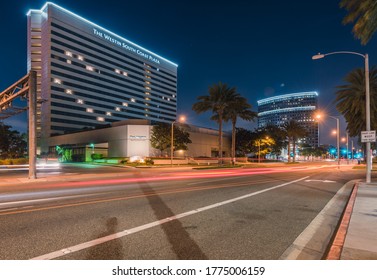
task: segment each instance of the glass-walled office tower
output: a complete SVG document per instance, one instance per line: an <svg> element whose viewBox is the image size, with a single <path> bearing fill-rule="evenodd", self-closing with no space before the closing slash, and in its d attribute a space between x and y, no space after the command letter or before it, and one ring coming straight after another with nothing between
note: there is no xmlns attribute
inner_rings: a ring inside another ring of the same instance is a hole
<svg viewBox="0 0 377 280"><path fill-rule="evenodd" d="M104 28L48 1L40 10L29 10L28 15L28 59L27 64L28 70L35 70L37 74L37 95L38 99L37 134L43 150L47 138L55 135L74 132L86 129L93 129L105 126L113 122L130 119L146 119L152 122L166 122L170 123L176 119L177 101L177 65L170 61Z"/></svg>
<svg viewBox="0 0 377 280"><path fill-rule="evenodd" d="M270 124L282 127L287 122L292 119L296 121L308 131L308 136L301 140L304 142L312 146L319 146L319 137L318 122L315 118L314 113L318 106L318 92L302 92L300 93L295 93L282 95L268 98L257 101L258 105L258 127L261 128L265 127Z"/></svg>

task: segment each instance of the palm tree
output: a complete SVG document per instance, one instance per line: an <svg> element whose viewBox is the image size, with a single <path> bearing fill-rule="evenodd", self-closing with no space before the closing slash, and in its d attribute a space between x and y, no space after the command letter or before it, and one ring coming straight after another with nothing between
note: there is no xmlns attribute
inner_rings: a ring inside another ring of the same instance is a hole
<svg viewBox="0 0 377 280"><path fill-rule="evenodd" d="M306 129L301 126L298 122L294 120L290 120L290 121L284 124L283 128L285 132L286 136L288 140L288 162L290 162L290 155L291 153L290 148L291 143L293 147L293 162L295 162L296 148L296 144L299 138L304 138L307 134L307 133Z"/></svg>
<svg viewBox="0 0 377 280"><path fill-rule="evenodd" d="M360 39L362 44L366 45L371 38L374 33L377 29L377 0L342 0L339 7L347 9L348 13L343 20L343 24L346 24L355 22L352 30L356 38Z"/></svg>
<svg viewBox="0 0 377 280"><path fill-rule="evenodd" d="M347 124L347 129L351 137L358 136L360 135L362 131L366 129L365 98L365 72L363 68L358 68L349 73L344 80L348 83L337 87L336 97L335 101L337 110L345 117ZM377 68L373 67L370 71L370 95L371 117L371 126L372 130L377 130L377 118L376 114L377 110Z"/></svg>
<svg viewBox="0 0 377 280"><path fill-rule="evenodd" d="M219 126L219 158L223 157L222 156L223 145L222 132L222 128L224 115L225 111L228 106L234 99L239 97L239 95L234 87L230 88L225 84L220 82L217 84L215 84L211 87L209 87L208 95L200 96L196 99L200 100L194 104L193 103L192 109L197 113L201 113L209 111L212 111L213 115L210 119L218 121Z"/></svg>
<svg viewBox="0 0 377 280"><path fill-rule="evenodd" d="M240 118L244 120L249 121L253 120L257 115L256 113L250 110L253 107L248 103L246 98L239 96L240 97L234 99L233 101L229 103L228 107L226 109L224 118L225 122L230 120L232 124L232 148L231 153L232 161L233 165L235 160L236 142L236 123L238 118Z"/></svg>

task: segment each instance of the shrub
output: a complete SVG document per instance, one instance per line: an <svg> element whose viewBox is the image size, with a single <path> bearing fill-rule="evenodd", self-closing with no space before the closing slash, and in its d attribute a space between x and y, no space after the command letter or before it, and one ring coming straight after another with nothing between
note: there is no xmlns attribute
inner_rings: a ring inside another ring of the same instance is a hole
<svg viewBox="0 0 377 280"><path fill-rule="evenodd" d="M146 165L153 165L154 163L154 161L150 158L146 158L145 161Z"/></svg>
<svg viewBox="0 0 377 280"><path fill-rule="evenodd" d="M91 158L92 160L96 160L103 159L103 154L99 154L96 153L92 154L91 153Z"/></svg>

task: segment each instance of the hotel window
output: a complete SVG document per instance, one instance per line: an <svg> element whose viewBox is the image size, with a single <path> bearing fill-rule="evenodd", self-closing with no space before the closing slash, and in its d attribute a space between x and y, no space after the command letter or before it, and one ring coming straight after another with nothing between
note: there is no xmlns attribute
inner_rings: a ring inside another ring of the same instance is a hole
<svg viewBox="0 0 377 280"><path fill-rule="evenodd" d="M60 84L63 82L59 79L55 78L53 81L55 82L53 83Z"/></svg>
<svg viewBox="0 0 377 280"><path fill-rule="evenodd" d="M76 103L77 102L79 104L84 104L84 101L81 99L77 99Z"/></svg>
<svg viewBox="0 0 377 280"><path fill-rule="evenodd" d="M115 107L115 111L120 111L122 110L118 107Z"/></svg>
<svg viewBox="0 0 377 280"><path fill-rule="evenodd" d="M146 95L150 95L150 93L149 92L145 92Z"/></svg>
<svg viewBox="0 0 377 280"><path fill-rule="evenodd" d="M118 69L113 70L118 74L121 74L121 71Z"/></svg>
<svg viewBox="0 0 377 280"><path fill-rule="evenodd" d="M128 107L128 103L124 102L121 104L126 107Z"/></svg>
<svg viewBox="0 0 377 280"><path fill-rule="evenodd" d="M72 61L67 59L67 62L68 64L72 64Z"/></svg>
<svg viewBox="0 0 377 280"><path fill-rule="evenodd" d="M73 94L72 90L71 89L67 89L64 91L68 94Z"/></svg>
<svg viewBox="0 0 377 280"><path fill-rule="evenodd" d="M106 112L106 116L112 116L111 112Z"/></svg>
<svg viewBox="0 0 377 280"><path fill-rule="evenodd" d="M94 112L92 108L88 108L87 107L86 112L93 113Z"/></svg>
<svg viewBox="0 0 377 280"><path fill-rule="evenodd" d="M80 55L79 56L78 54L77 59L83 61L84 59L84 57Z"/></svg>
<svg viewBox="0 0 377 280"><path fill-rule="evenodd" d="M146 84L150 84L150 82L149 81L145 81Z"/></svg>
<svg viewBox="0 0 377 280"><path fill-rule="evenodd" d="M128 76L128 73L127 72L123 72L123 73L124 76Z"/></svg>
<svg viewBox="0 0 377 280"><path fill-rule="evenodd" d="M151 90L151 88L146 86L145 89L150 90Z"/></svg>
<svg viewBox="0 0 377 280"><path fill-rule="evenodd" d="M73 57L73 56L72 52L68 51L65 51L65 55L70 56L68 57Z"/></svg>
<svg viewBox="0 0 377 280"><path fill-rule="evenodd" d="M130 100L131 102L135 102L137 101L133 98L131 98Z"/></svg>
<svg viewBox="0 0 377 280"><path fill-rule="evenodd" d="M94 68L92 66L88 66L87 64L86 69L90 71L94 71Z"/></svg>
<svg viewBox="0 0 377 280"><path fill-rule="evenodd" d="M97 117L97 121L101 121L102 122L106 120L102 117Z"/></svg>

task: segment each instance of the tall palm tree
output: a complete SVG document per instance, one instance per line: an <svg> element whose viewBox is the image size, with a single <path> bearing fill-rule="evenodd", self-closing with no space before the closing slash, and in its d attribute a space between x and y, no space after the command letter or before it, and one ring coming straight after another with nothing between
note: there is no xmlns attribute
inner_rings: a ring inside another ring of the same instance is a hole
<svg viewBox="0 0 377 280"><path fill-rule="evenodd" d="M348 83L337 87L336 97L335 101L337 110L345 117L347 124L347 129L351 137L360 136L361 132L366 129L365 96L366 98L365 89L365 72L363 68L358 68L349 73L344 80ZM370 71L370 95L371 117L371 126L372 130L377 130L377 118L376 114L377 110L377 68L373 67Z"/></svg>
<svg viewBox="0 0 377 280"><path fill-rule="evenodd" d="M221 160L223 148L222 129L224 115L225 111L228 106L235 98L239 97L239 95L234 87L230 88L225 84L220 82L209 87L208 95L201 96L197 97L199 101L192 105L192 109L197 113L201 113L209 111L212 111L213 115L212 115L211 119L217 121L219 125L219 141L218 139L219 147L219 157Z"/></svg>
<svg viewBox="0 0 377 280"><path fill-rule="evenodd" d="M341 0L340 5L341 8L345 8L348 12L348 13L343 20L343 24L355 23L353 27L353 32L356 38L360 39L362 44L366 45L376 31L377 29L377 0Z"/></svg>
<svg viewBox="0 0 377 280"><path fill-rule="evenodd" d="M248 103L246 98L239 96L236 98L228 104L228 106L225 111L224 117L224 121L228 121L230 120L232 124L232 148L231 152L232 162L234 164L236 153L235 155L236 147L236 123L238 118L249 121L253 120L257 115L256 113L250 110L253 107Z"/></svg>
<svg viewBox="0 0 377 280"><path fill-rule="evenodd" d="M283 129L285 132L286 136L288 140L288 162L290 162L290 155L291 153L290 148L291 143L293 147L293 162L295 162L296 148L296 144L299 138L304 138L307 134L307 132L305 128L301 126L298 122L294 120L290 120L290 121L286 123L283 125Z"/></svg>

